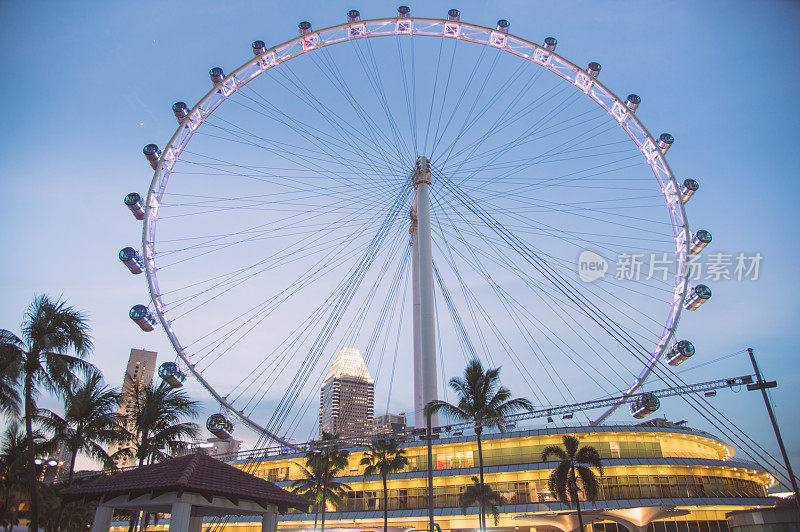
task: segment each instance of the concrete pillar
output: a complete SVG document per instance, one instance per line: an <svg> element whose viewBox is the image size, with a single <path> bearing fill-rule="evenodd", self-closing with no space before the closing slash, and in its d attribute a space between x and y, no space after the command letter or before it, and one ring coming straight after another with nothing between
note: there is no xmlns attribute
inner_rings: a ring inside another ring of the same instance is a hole
<svg viewBox="0 0 800 532"><path fill-rule="evenodd" d="M270 512L268 513L262 514L262 532L277 532L277 514L274 512Z"/></svg>
<svg viewBox="0 0 800 532"><path fill-rule="evenodd" d="M91 532L108 532L112 521L114 509L108 506L98 505L91 530Z"/></svg>
<svg viewBox="0 0 800 532"><path fill-rule="evenodd" d="M190 503L178 500L171 505L169 532L189 532L189 528L191 516L191 510L192 506Z"/></svg>
<svg viewBox="0 0 800 532"><path fill-rule="evenodd" d="M191 516L189 521L189 525L188 532L202 532L203 516Z"/></svg>

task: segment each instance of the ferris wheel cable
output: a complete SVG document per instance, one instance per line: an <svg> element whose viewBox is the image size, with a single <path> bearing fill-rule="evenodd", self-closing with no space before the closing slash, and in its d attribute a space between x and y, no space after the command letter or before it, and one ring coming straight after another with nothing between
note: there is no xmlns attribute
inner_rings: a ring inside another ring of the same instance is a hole
<svg viewBox="0 0 800 532"><path fill-rule="evenodd" d="M323 157L310 155L305 153L292 151L280 146L269 146L275 142L250 132L243 132L239 133L217 125L209 120L209 127L214 127L231 136L215 135L206 132L198 133L202 137L213 138L264 150L269 153L280 157L289 162L294 162L302 169L310 172L315 171L325 175L332 172L319 164L329 164L342 165L346 162L350 163L347 168L353 168L363 174L362 168L381 175L391 175L391 171L387 169L380 171L373 167L363 165L363 160L350 162L340 157L327 159ZM256 179L251 174L230 172L231 175ZM280 178L292 181L291 177L284 175ZM232 167L240 167L241 165L229 163ZM334 177L341 178L342 174L340 173ZM257 179L261 181L271 181L273 180ZM369 184L369 180L365 179L364 183Z"/></svg>
<svg viewBox="0 0 800 532"><path fill-rule="evenodd" d="M599 308L574 289L568 281L550 267L548 263L543 261L524 244L519 242L512 234L502 230L502 226L493 222L493 218L468 199L461 197L456 194L478 217L505 239L510 246L566 296L583 312L611 336L618 343L626 350L638 358L637 348L647 353L646 348L623 330Z"/></svg>
<svg viewBox="0 0 800 532"><path fill-rule="evenodd" d="M548 121L552 119L565 109L567 105L575 100L575 95L571 94L565 97L558 112L552 113L549 117L545 116L527 130L518 138L505 144L476 154L475 152L488 140L499 133L489 126L483 134L470 144L462 147L456 154L456 159L452 164L457 164L459 169L468 161L477 161L489 156L507 152L509 147L517 147L537 139L538 138L529 138L534 134L543 134L541 138L582 125L586 125L590 121L584 120L570 126L566 126L559 130L551 131L550 130L581 118L594 111L586 111L578 115L562 119L558 124L545 127ZM442 159L441 167L446 167L453 156L453 150L462 137L466 130L453 139L446 154ZM468 149L469 153L465 157L458 158ZM502 124L498 124L498 128L505 129ZM496 93L495 98L500 97ZM523 142L527 138L531 140ZM494 121L497 123L499 119Z"/></svg>
<svg viewBox="0 0 800 532"><path fill-rule="evenodd" d="M393 141L365 109L351 91L344 77L340 75L341 71L336 64L333 55L326 50L319 58L313 57L315 63L320 70L354 110L364 126L365 131L372 136L377 132L381 135L381 155L386 161L386 154L394 152L397 158L397 162L385 162L389 168L396 167L399 161L407 160L408 153L404 154L401 149L401 141L394 128L390 127L390 131L394 138ZM368 78L378 101L386 113L384 102L379 96L372 78ZM365 75L369 75L370 70L364 67L364 58L359 54L359 59ZM318 64L327 61L327 71ZM375 145L378 146L378 141L374 140Z"/></svg>
<svg viewBox="0 0 800 532"><path fill-rule="evenodd" d="M430 151L431 153L435 152L436 145L439 138L439 131L441 123L441 120L444 109L444 103L447 98L447 94L449 90L450 84L452 78L455 55L460 41L456 40L452 48L452 54L451 54L449 67L442 98L442 102L439 106L439 111L435 131L431 143L431 147ZM439 66L437 62L437 74L439 70ZM432 100L431 106L433 106L433 98ZM426 153L427 151L427 142L426 144Z"/></svg>
<svg viewBox="0 0 800 532"><path fill-rule="evenodd" d="M271 308L263 307L259 313L252 316L246 321L238 326L236 329L231 330L227 336L218 341L224 341L232 335L241 331L243 326L257 317L259 318L253 327L261 322L268 317L275 310L279 307L276 305ZM301 289L306 287L306 283L298 283L301 287ZM282 302L288 299L291 294L280 301ZM240 335L240 340L244 337L246 333ZM201 360L210 354L210 353L201 358Z"/></svg>
<svg viewBox="0 0 800 532"><path fill-rule="evenodd" d="M412 137L413 153L415 155L419 154L416 124L416 79L414 67L414 52L413 39L410 40L411 48L411 61L412 65L411 69L413 86L412 89L413 96L409 95L408 86L408 82L406 74L406 68L399 35L395 40L397 46L397 50L400 69L406 104L406 108L408 116L408 121Z"/></svg>
<svg viewBox="0 0 800 532"><path fill-rule="evenodd" d="M482 161L466 176L458 181L466 181L477 175L484 173L491 168L498 160L510 150L519 147L524 144L524 137L520 137L509 142L500 149L495 150L484 157L471 159L473 162ZM500 182L504 178L515 175L534 166L548 161L548 157L554 157L559 154L546 151L534 157L530 157L527 162L517 164L510 167L483 185ZM548 182L556 181L560 182L565 177L569 177L599 168L605 167L629 160L637 160L636 166L641 165L639 153L632 154L627 157L621 157L615 160L599 164L595 167L573 171L561 176L553 177L544 180L540 183L533 183L521 188L529 188L536 190L547 187ZM576 136L563 141L560 145L552 147L549 151L571 145L580 145L580 143L596 139L616 129L614 125L599 129L585 131ZM614 168L613 171L628 167L624 166L620 168ZM531 142L538 140L536 137L528 141ZM568 182L579 179L575 178L566 181ZM584 136L588 134L593 134L589 137ZM443 167L445 172L447 167Z"/></svg>
<svg viewBox="0 0 800 532"><path fill-rule="evenodd" d="M411 254L404 238L400 240L403 258L398 265L392 278L387 296L385 298L369 341L365 350L365 364L369 365L372 360L375 348L380 336L388 337L397 303L400 290L401 281L406 279L406 270L409 263ZM311 387L311 392L288 425L293 428L287 433L293 435L299 425L299 421L306 413L311 404L315 403L316 393L326 372L326 368L323 364L321 374L313 381L316 385ZM343 405L341 409L345 418L350 414L355 405L351 403ZM369 311L369 305L365 304L356 314L355 322ZM346 339L349 333L345 332L344 345L352 345L352 338L358 333L350 334L351 338ZM381 365L378 364L373 378L376 382L380 377ZM388 269L389 261L387 260L382 271L383 275ZM380 283L380 279L374 282L375 286ZM383 336L384 323L386 332ZM352 324L348 329L353 329Z"/></svg>
<svg viewBox="0 0 800 532"><path fill-rule="evenodd" d="M468 108L465 116L454 139L446 146L442 149L442 156L440 156L444 161L448 160L453 150L464 134L472 128L482 115L480 110L473 120L473 113L486 88L488 82L492 78L500 57L499 52L493 59L490 67L486 73L471 104ZM496 92L493 97L485 107L481 110L485 113L486 106L490 106L499 99L499 93ZM503 85L508 86L516 72L511 74ZM524 64L518 66L517 72L520 72ZM453 116L455 115L455 111L458 107L458 104L454 109Z"/></svg>
<svg viewBox="0 0 800 532"><path fill-rule="evenodd" d="M407 144L403 135L401 135L395 119L388 102L380 72L380 68L374 54L372 44L368 39L365 45L358 41L352 49L359 59L359 65L368 81L371 89L385 116L389 130L394 138L394 147L397 152L399 161L406 160L412 160L413 155Z"/></svg>
<svg viewBox="0 0 800 532"><path fill-rule="evenodd" d="M633 311L639 312L644 317L652 321L656 324L661 325L658 321L627 303L601 286L595 287L587 287L586 289L593 293L597 297L601 299L604 303L608 304L608 302L595 292L598 290L603 291L623 305L627 306ZM574 273L574 263L559 258L540 251L540 254L553 260L556 267L568 273ZM640 295L658 300L660 299L625 285L609 280L609 284L613 285L632 293L636 293ZM493 240L485 235L474 232L471 233L489 242Z"/></svg>
<svg viewBox="0 0 800 532"><path fill-rule="evenodd" d="M730 358L741 355L747 352L746 349L744 349L725 355L709 360L691 367L682 369L675 372L679 374L684 373L698 369L721 361Z"/></svg>
<svg viewBox="0 0 800 532"><path fill-rule="evenodd" d="M427 118L422 152L427 153L428 142L429 138L432 114L434 114L434 102L435 102L438 85L439 76L438 74L440 69L442 53L444 42L443 38L439 43L436 66L434 70L437 74L433 76L433 88L432 88L430 104L427 114Z"/></svg>
<svg viewBox="0 0 800 532"><path fill-rule="evenodd" d="M457 237L461 241L472 256L475 262L481 266L476 267L475 264L472 264L473 269L483 276L498 296L502 298L502 302L506 308L509 303L509 297L521 310L525 311L524 305L521 305L518 301L499 286L480 263L475 255L475 249L467 244L460 233L457 233ZM515 316L513 313L509 312L512 319L520 332L524 338L525 334L524 329L519 325ZM608 363L605 359L605 357L600 357L598 353L595 351L599 358L613 371L615 371ZM476 297L476 302L480 307L483 315L489 317L490 315L481 307L479 302ZM559 343L551 341L562 353L566 355L565 351L557 344ZM449 217L448 211L458 212L456 209L442 209L445 214ZM540 297L546 305L552 309L552 305L547 301L541 298L540 294L536 293L538 297ZM538 359L539 356L537 351L529 344L532 350ZM542 330L536 323L532 325L542 332L547 329ZM583 358L578 352L573 349L572 350L578 357ZM618 387L606 377L609 383L616 388ZM593 365L589 364L598 374L602 374L595 369ZM570 328L574 331L572 325L565 321ZM589 343L585 344L592 350L594 350ZM539 357L539 363L544 367L544 364ZM590 374L586 374L590 379L595 380ZM539 322L538 318L531 316L536 322ZM601 389L605 389L604 387L595 381ZM463 256L457 249L456 253ZM468 259L467 261L468 265L470 262ZM635 373L631 375L635 377ZM565 358L572 358L568 356ZM585 368L578 368L583 370ZM491 318L489 318L489 319L491 323ZM553 382L553 383L555 387L555 382ZM565 396L564 398L565 402L566 402ZM505 297L507 294L508 298ZM451 252L450 255L452 257Z"/></svg>
<svg viewBox="0 0 800 532"><path fill-rule="evenodd" d="M465 362L468 362L469 358L478 358L478 354L467 333L463 323L457 311L454 307L449 292L443 282L435 262L432 266L434 278L445 300L446 305L456 330L456 336L458 341L462 348L461 351ZM464 353L469 351L470 357ZM483 351L488 355L488 350Z"/></svg>
<svg viewBox="0 0 800 532"><path fill-rule="evenodd" d="M186 345L186 349L216 333L226 327L230 326L247 315L253 313L259 313L266 308L277 299L283 297L287 298L303 288L310 281L317 277L323 265L337 265L328 261L326 256L319 260L314 266L310 267L292 283L283 290L266 301L259 303L225 323L201 336L192 342ZM343 253L338 255L333 253L334 260L338 260L342 263L350 258L349 253ZM367 244L362 247L353 247L350 252L355 256L364 252L367 248ZM285 294L289 291L289 295Z"/></svg>
<svg viewBox="0 0 800 532"><path fill-rule="evenodd" d="M327 141L343 149L349 148L356 155L358 152L354 150L353 140L361 140L360 145L362 146L361 153L365 150L370 150L376 153L379 157L383 158L388 167L392 166L385 159L384 151L380 150L374 138L370 138L362 132L355 128L349 127L353 130L347 142L341 142L330 135L321 136L325 133L318 128L303 122L298 122L299 129L307 135L310 135L320 141ZM259 92L251 88L251 90L262 102L255 102L266 110L277 114L283 118L278 121L291 129L297 128L297 118L289 115L273 104ZM350 124L337 124L337 130L341 130Z"/></svg>
<svg viewBox="0 0 800 532"><path fill-rule="evenodd" d="M387 159L385 154L395 150L395 145L390 141L383 131L354 99L345 81L340 77L332 76L319 65L323 58L312 57L313 62L328 80L345 98L365 126L364 130L366 134L359 132L362 137L369 141L370 147L382 158L387 169L391 169L394 165ZM301 98L309 107L315 110L321 115L322 119L338 131L342 131L347 120L336 113L315 97L307 90L300 88L306 98ZM365 144L350 137L348 143L355 154L357 154L359 146ZM294 79L290 80L284 75L288 82L294 87L300 85L302 88L303 82L292 72ZM375 133L379 133L382 139L375 138ZM284 84L285 88L289 91L293 91ZM355 129L351 125L349 129ZM398 151L398 157L402 156Z"/></svg>
<svg viewBox="0 0 800 532"><path fill-rule="evenodd" d="M373 238L368 249L351 275L347 290L337 299L337 303L333 313L329 315L311 349L301 364L301 368L295 376L289 386L291 392L282 397L267 426L280 426L285 418L287 410L296 400L295 391L301 383L305 381L312 366L319 359L333 332L332 329L340 322L343 311L350 303L357 287L363 279L367 269L374 259L377 251L387 234L389 223L395 220L401 209L409 192L409 188L404 188L397 196L396 206L387 215L381 227Z"/></svg>
<svg viewBox="0 0 800 532"><path fill-rule="evenodd" d="M404 311L406 307L406 297L407 295L410 276L406 276L406 281L404 285L403 294L400 307L400 312L398 320L397 331L394 344L394 352L392 364L392 368L387 395L386 409L385 413L389 414L389 407L390 407L397 360L399 351L399 343L403 326ZM442 352L440 343L440 353Z"/></svg>
<svg viewBox="0 0 800 532"><path fill-rule="evenodd" d="M482 48L476 60L474 60L471 70L467 78L463 84L463 88L456 101L451 107L450 113L440 131L439 127L442 118L446 100L442 100L436 131L432 145L430 159L434 160L440 143L456 115L457 111L462 108L462 103L469 88L472 87L478 70L482 66L486 52L486 48Z"/></svg>
<svg viewBox="0 0 800 532"><path fill-rule="evenodd" d="M337 238L329 238L325 244L317 244L317 249L312 249L311 243L305 243L300 249L293 249L286 255L279 255L283 249L277 253L248 266L224 274L224 279L215 283L211 286L173 301L169 301L172 310L206 293L229 286L229 290L219 293L221 295L234 288L246 281L273 269L302 259L332 248L337 249L343 245L353 243L353 235L345 235ZM316 236L315 242L321 240L324 234L308 235L304 240ZM188 311L172 319L178 319L189 312L196 310L199 307L193 307ZM260 269L253 271L256 267Z"/></svg>
<svg viewBox="0 0 800 532"><path fill-rule="evenodd" d="M446 160L457 143L468 130L474 125L476 121L470 121L474 110L485 90L488 82L495 70L500 57L498 53L493 59L490 66L479 85L478 90L471 104L467 109L466 115L463 120L459 129L454 138L448 145L444 147L439 158ZM481 64L483 60L483 51L475 65L468 81L464 84L464 88L458 100L455 104L446 123L441 135L432 148L431 155L431 159L435 159L440 140L443 139L448 127L455 118L457 113L462 107L462 102L467 91L471 86L478 68ZM507 84L511 78L510 76L506 81ZM495 93L495 99L499 95ZM513 78L514 73L510 74Z"/></svg>
<svg viewBox="0 0 800 532"><path fill-rule="evenodd" d="M321 55L314 54L311 59L317 67L334 87L341 92L342 90L346 91L346 99L365 125L365 131L369 134L373 133L372 128L376 128L378 132L384 133L353 97L345 80L337 73L342 71L335 66L335 59L325 49ZM338 123L344 119L326 106L308 90L304 88L303 81L292 71L293 80L288 80L286 73L280 72L294 87L298 85L305 96L306 103L314 101L317 105L311 106L321 114L323 119L327 121L335 128L341 127ZM330 74L325 72L319 65L323 60L327 60ZM393 144L389 141L388 148L395 148ZM325 109L324 113L320 112L320 108Z"/></svg>
<svg viewBox="0 0 800 532"><path fill-rule="evenodd" d="M323 205L313 210L306 209L277 220L273 220L232 233L206 242L209 243L221 240L229 236L237 236L246 233L252 233L254 229L260 228L278 222L284 222L293 218L304 217L308 218L313 217L319 212L327 212L327 206ZM217 251L221 248L205 252L170 263L165 264L160 266L161 269L183 262L203 256ZM245 240L251 240L257 238L257 234ZM385 200L383 204L388 203ZM231 244L227 244L226 247Z"/></svg>

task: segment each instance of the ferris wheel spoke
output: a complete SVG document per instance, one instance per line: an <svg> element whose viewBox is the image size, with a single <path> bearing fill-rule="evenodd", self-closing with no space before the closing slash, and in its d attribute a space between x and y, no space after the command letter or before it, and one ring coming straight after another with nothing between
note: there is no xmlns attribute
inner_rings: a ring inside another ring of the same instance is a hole
<svg viewBox="0 0 800 532"><path fill-rule="evenodd" d="M332 127L335 131L345 135L355 152L358 153L359 149L358 143L353 141L353 131L358 131L354 126L350 125L346 117L336 112L314 95L306 88L303 82L291 69L288 73L280 72L289 83L298 90L295 96L303 95L302 99L309 107L317 112L323 121ZM385 136L380 129L358 105L353 105L353 100L346 82L325 72L320 66L320 60L313 56L314 63L323 73L334 88L342 94L365 125L364 133L358 133L372 148L385 162L389 171L393 165L386 160L384 154L386 147L381 145L375 137L375 131L380 132L379 137Z"/></svg>
<svg viewBox="0 0 800 532"><path fill-rule="evenodd" d="M548 333L546 328L541 326L539 319L534 316L530 319L532 315L521 305L495 282L492 276L486 273L484 265L476 257L472 246L466 245L462 235L456 234L456 238L461 240L470 257L466 257L456 249L455 253L471 266L474 271L480 274L492 288L493 292L500 302L520 335L526 338L527 345L536 358L542 368L549 377L551 383L556 390L568 389L560 373L553 365L553 361L539 354L544 352L538 342L530 336L530 330L536 330L557 349L566 355L558 336ZM492 323L491 313L486 312L477 296L475 296L469 288L465 287L466 291L471 297L479 308L482 316ZM567 357L574 362L579 359L585 362L592 370L596 371L593 365L583 357L576 350L572 349L573 357ZM581 370L591 380L603 390L607 390L582 366L578 365L577 369ZM447 249L447 254L449 258L448 263L453 270L457 271L451 249ZM575 397L568 398L562 394L562 400L567 403ZM526 317L528 322L526 327L521 323ZM446 238L442 234L445 245L449 248ZM535 382L533 376L529 374L530 379ZM609 380L613 387L619 387ZM460 275L456 276L461 283ZM512 362L517 363L512 357Z"/></svg>
<svg viewBox="0 0 800 532"><path fill-rule="evenodd" d="M559 317L564 320L565 314L571 316L571 312L565 312L573 308L568 300L550 286L532 278L524 273L506 254L502 252L502 242L495 242L491 249L493 253L490 255L477 246L465 244L465 248L468 249L472 256L477 253L488 258L493 262L519 277L527 284L534 288L537 297L542 297L542 294L549 294L550 298L560 307L563 312ZM463 240L465 232L453 224L458 237ZM459 211L451 207L449 211L457 214L462 217L466 216ZM486 275L487 280L493 285L495 284L491 276ZM542 300L551 310L552 308L549 302ZM473 263L480 264L476 257ZM588 330L584 329L584 333L591 334ZM483 272L486 270L480 267L479 271ZM484 239L487 243L492 241ZM641 338L649 340L646 336ZM475 225L470 223L469 226ZM502 289L498 285L498 289Z"/></svg>

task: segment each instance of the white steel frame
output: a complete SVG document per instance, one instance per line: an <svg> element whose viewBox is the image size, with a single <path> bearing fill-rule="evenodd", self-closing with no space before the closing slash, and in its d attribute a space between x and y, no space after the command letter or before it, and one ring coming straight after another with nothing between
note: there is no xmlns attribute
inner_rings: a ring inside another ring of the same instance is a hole
<svg viewBox="0 0 800 532"><path fill-rule="evenodd" d="M365 38L396 35L423 36L457 39L487 46L515 55L552 72L572 84L593 100L617 121L643 153L661 187L672 224L675 241L675 258L676 274L670 311L657 346L650 355L649 361L623 397L633 395L643 384L669 345L676 330L688 286L688 271L684 266L691 241L687 218L678 184L654 137L620 98L584 70L552 51L525 39L490 28L457 21L410 17L395 17L360 21L333 26L306 34L277 45L254 57L226 76L222 82L211 89L191 110L163 150L147 193L142 243L146 275L153 306L176 352L191 373L218 402L252 428L287 446L293 445L268 431L230 403L209 384L190 361L173 329L161 296L157 275L155 238L159 207L173 167L196 130L223 102L239 88L275 66L318 48ZM608 408L593 423L600 423L620 406L622 402Z"/></svg>

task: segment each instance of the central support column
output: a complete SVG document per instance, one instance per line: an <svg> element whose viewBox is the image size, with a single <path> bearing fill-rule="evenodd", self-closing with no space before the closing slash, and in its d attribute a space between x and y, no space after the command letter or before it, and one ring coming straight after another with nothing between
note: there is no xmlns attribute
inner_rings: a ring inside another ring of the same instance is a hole
<svg viewBox="0 0 800 532"><path fill-rule="evenodd" d="M426 157L420 156L417 160L412 178L415 191L415 196L411 227L413 252L414 326L414 358L415 426L420 427L425 426L424 406L429 402L438 398L436 368L435 329L435 318L433 284L432 253L429 187L431 183L430 163ZM432 416L432 426L439 426L438 416Z"/></svg>

